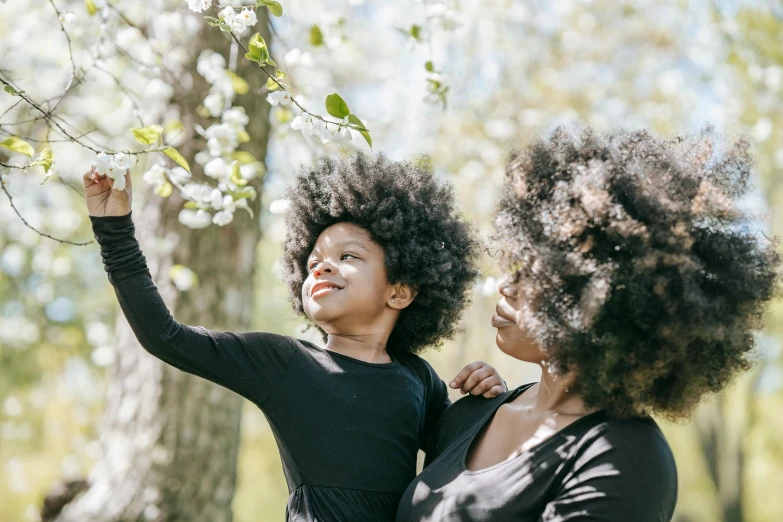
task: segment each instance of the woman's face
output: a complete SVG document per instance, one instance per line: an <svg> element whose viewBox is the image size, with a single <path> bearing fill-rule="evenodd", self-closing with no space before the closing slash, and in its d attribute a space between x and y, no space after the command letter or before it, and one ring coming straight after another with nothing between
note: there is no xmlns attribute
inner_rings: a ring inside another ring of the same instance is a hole
<svg viewBox="0 0 783 522"><path fill-rule="evenodd" d="M497 328L496 344L505 353L519 360L539 364L547 358L536 342L527 332L524 322L524 303L516 286L509 284L510 278L506 278L497 285L501 298L496 307L496 313L492 319L493 326Z"/></svg>

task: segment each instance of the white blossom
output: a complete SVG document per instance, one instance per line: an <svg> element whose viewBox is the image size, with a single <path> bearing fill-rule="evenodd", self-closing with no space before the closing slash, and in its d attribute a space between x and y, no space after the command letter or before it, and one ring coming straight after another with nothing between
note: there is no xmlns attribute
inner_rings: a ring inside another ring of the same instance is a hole
<svg viewBox="0 0 783 522"><path fill-rule="evenodd" d="M255 11L251 9L247 8L243 8L241 12L236 15L235 19L241 19L244 25L250 27L257 23L257 17Z"/></svg>
<svg viewBox="0 0 783 522"><path fill-rule="evenodd" d="M192 229L202 229L208 227L212 221L212 216L204 210L200 209L196 210L190 209L184 209L179 213L178 218L179 222Z"/></svg>
<svg viewBox="0 0 783 522"><path fill-rule="evenodd" d="M225 6L219 13L219 18L228 21L232 20L235 16L236 14L232 6Z"/></svg>
<svg viewBox="0 0 783 522"><path fill-rule="evenodd" d="M215 179L222 179L230 175L230 170L228 166L223 158L215 158L208 162L204 167L204 173L208 176Z"/></svg>
<svg viewBox="0 0 783 522"><path fill-rule="evenodd" d="M187 183L182 189L183 195L188 199L201 203L205 203L209 201L213 190L209 185L198 183Z"/></svg>
<svg viewBox="0 0 783 522"><path fill-rule="evenodd" d="M213 156L218 157L231 152L238 146L237 132L231 125L225 124L216 124L211 126L206 130L207 144L210 152Z"/></svg>
<svg viewBox="0 0 783 522"><path fill-rule="evenodd" d="M223 193L218 189L213 189L210 195L208 202L211 207L216 210L223 210Z"/></svg>
<svg viewBox="0 0 783 522"><path fill-rule="evenodd" d="M218 212L214 215L212 220L214 224L222 227L230 223L233 219L233 212L227 210L223 210Z"/></svg>
<svg viewBox="0 0 783 522"><path fill-rule="evenodd" d="M307 136L313 134L313 121L310 113L303 112L295 118L290 124L292 129L301 131L303 135Z"/></svg>
<svg viewBox="0 0 783 522"><path fill-rule="evenodd" d="M163 185L167 181L166 174L166 168L163 166L158 164L151 167L148 171L143 174L142 178L144 182L148 185L156 187Z"/></svg>
<svg viewBox="0 0 783 522"><path fill-rule="evenodd" d="M245 112L243 107L233 107L223 113L222 120L223 123L231 124L244 127L249 121L249 117Z"/></svg>
<svg viewBox="0 0 783 522"><path fill-rule="evenodd" d="M240 165L240 175L243 179L248 180L254 179L258 174L258 167L254 164Z"/></svg>
<svg viewBox="0 0 783 522"><path fill-rule="evenodd" d="M181 167L178 166L173 168L168 171L169 178L178 182L183 183L188 180L192 178L191 173Z"/></svg>
<svg viewBox="0 0 783 522"><path fill-rule="evenodd" d="M93 163L94 170L101 176L105 176L109 167L110 163L112 163L112 158L110 155L103 153L99 153Z"/></svg>
<svg viewBox="0 0 783 522"><path fill-rule="evenodd" d="M204 100L203 104L205 108L209 111L210 115L214 117L220 116L223 111L224 105L224 101L223 96L217 93L210 93Z"/></svg>
<svg viewBox="0 0 783 522"><path fill-rule="evenodd" d="M230 24L232 32L240 35L244 33L247 29L243 19L238 16L234 17Z"/></svg>
<svg viewBox="0 0 783 522"><path fill-rule="evenodd" d="M291 96L287 91L283 90L277 90L269 93L266 99L271 105L275 106L279 104L282 105L288 105L291 101Z"/></svg>
<svg viewBox="0 0 783 522"><path fill-rule="evenodd" d="M126 189L125 171L121 171L115 167L112 162L114 169L110 169L106 176L113 180L112 187L115 190L121 191Z"/></svg>
<svg viewBox="0 0 783 522"><path fill-rule="evenodd" d="M188 6L191 10L195 12L200 13L212 6L212 0L187 0Z"/></svg>
<svg viewBox="0 0 783 522"><path fill-rule="evenodd" d="M130 159L128 155L124 153L118 153L114 155L113 160L117 168L122 171L126 170L130 168Z"/></svg>

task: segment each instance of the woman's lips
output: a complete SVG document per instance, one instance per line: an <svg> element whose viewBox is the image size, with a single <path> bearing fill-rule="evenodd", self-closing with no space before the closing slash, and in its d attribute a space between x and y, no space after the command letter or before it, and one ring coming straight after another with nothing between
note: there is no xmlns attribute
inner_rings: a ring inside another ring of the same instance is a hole
<svg viewBox="0 0 783 522"><path fill-rule="evenodd" d="M512 321L502 316L495 314L492 318L492 326L496 328L502 328L510 326L515 326L516 324Z"/></svg>

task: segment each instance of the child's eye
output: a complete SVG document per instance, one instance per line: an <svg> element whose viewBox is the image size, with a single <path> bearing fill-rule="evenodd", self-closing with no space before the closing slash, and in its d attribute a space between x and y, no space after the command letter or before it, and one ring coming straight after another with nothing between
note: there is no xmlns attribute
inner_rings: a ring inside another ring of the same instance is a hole
<svg viewBox="0 0 783 522"><path fill-rule="evenodd" d="M308 263L308 272L310 272L318 265L318 261L317 260L313 260Z"/></svg>
<svg viewBox="0 0 783 522"><path fill-rule="evenodd" d="M341 260L344 260L353 258L354 259L358 257L354 255L349 253L345 253L341 256Z"/></svg>

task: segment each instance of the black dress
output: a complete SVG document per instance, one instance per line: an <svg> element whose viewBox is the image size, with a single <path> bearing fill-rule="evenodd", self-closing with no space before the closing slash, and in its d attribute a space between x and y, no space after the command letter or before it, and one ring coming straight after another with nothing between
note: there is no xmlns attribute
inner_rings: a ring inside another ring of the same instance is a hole
<svg viewBox="0 0 783 522"><path fill-rule="evenodd" d="M392 521L402 492L415 476L417 452L425 447L439 417L449 404L446 387L428 363L413 354L395 357L391 363L373 364L331 352L304 341L268 333L227 333L184 325L174 320L156 289L134 235L131 215L91 219L106 269L125 316L142 346L151 354L180 369L231 389L256 404L263 411L275 435L290 493L286 512L288 521L309 522Z"/></svg>
<svg viewBox="0 0 783 522"><path fill-rule="evenodd" d="M539 444L515 457L482 470L467 471L466 463L469 450L502 404L511 401L531 385L526 385L491 400L478 400L474 397L465 397L450 407L442 418L424 470L405 491L396 518L397 522L598 522L668 522L672 519L677 493L677 473L672 453L661 431L652 419L611 420L601 411L584 416Z"/></svg>

